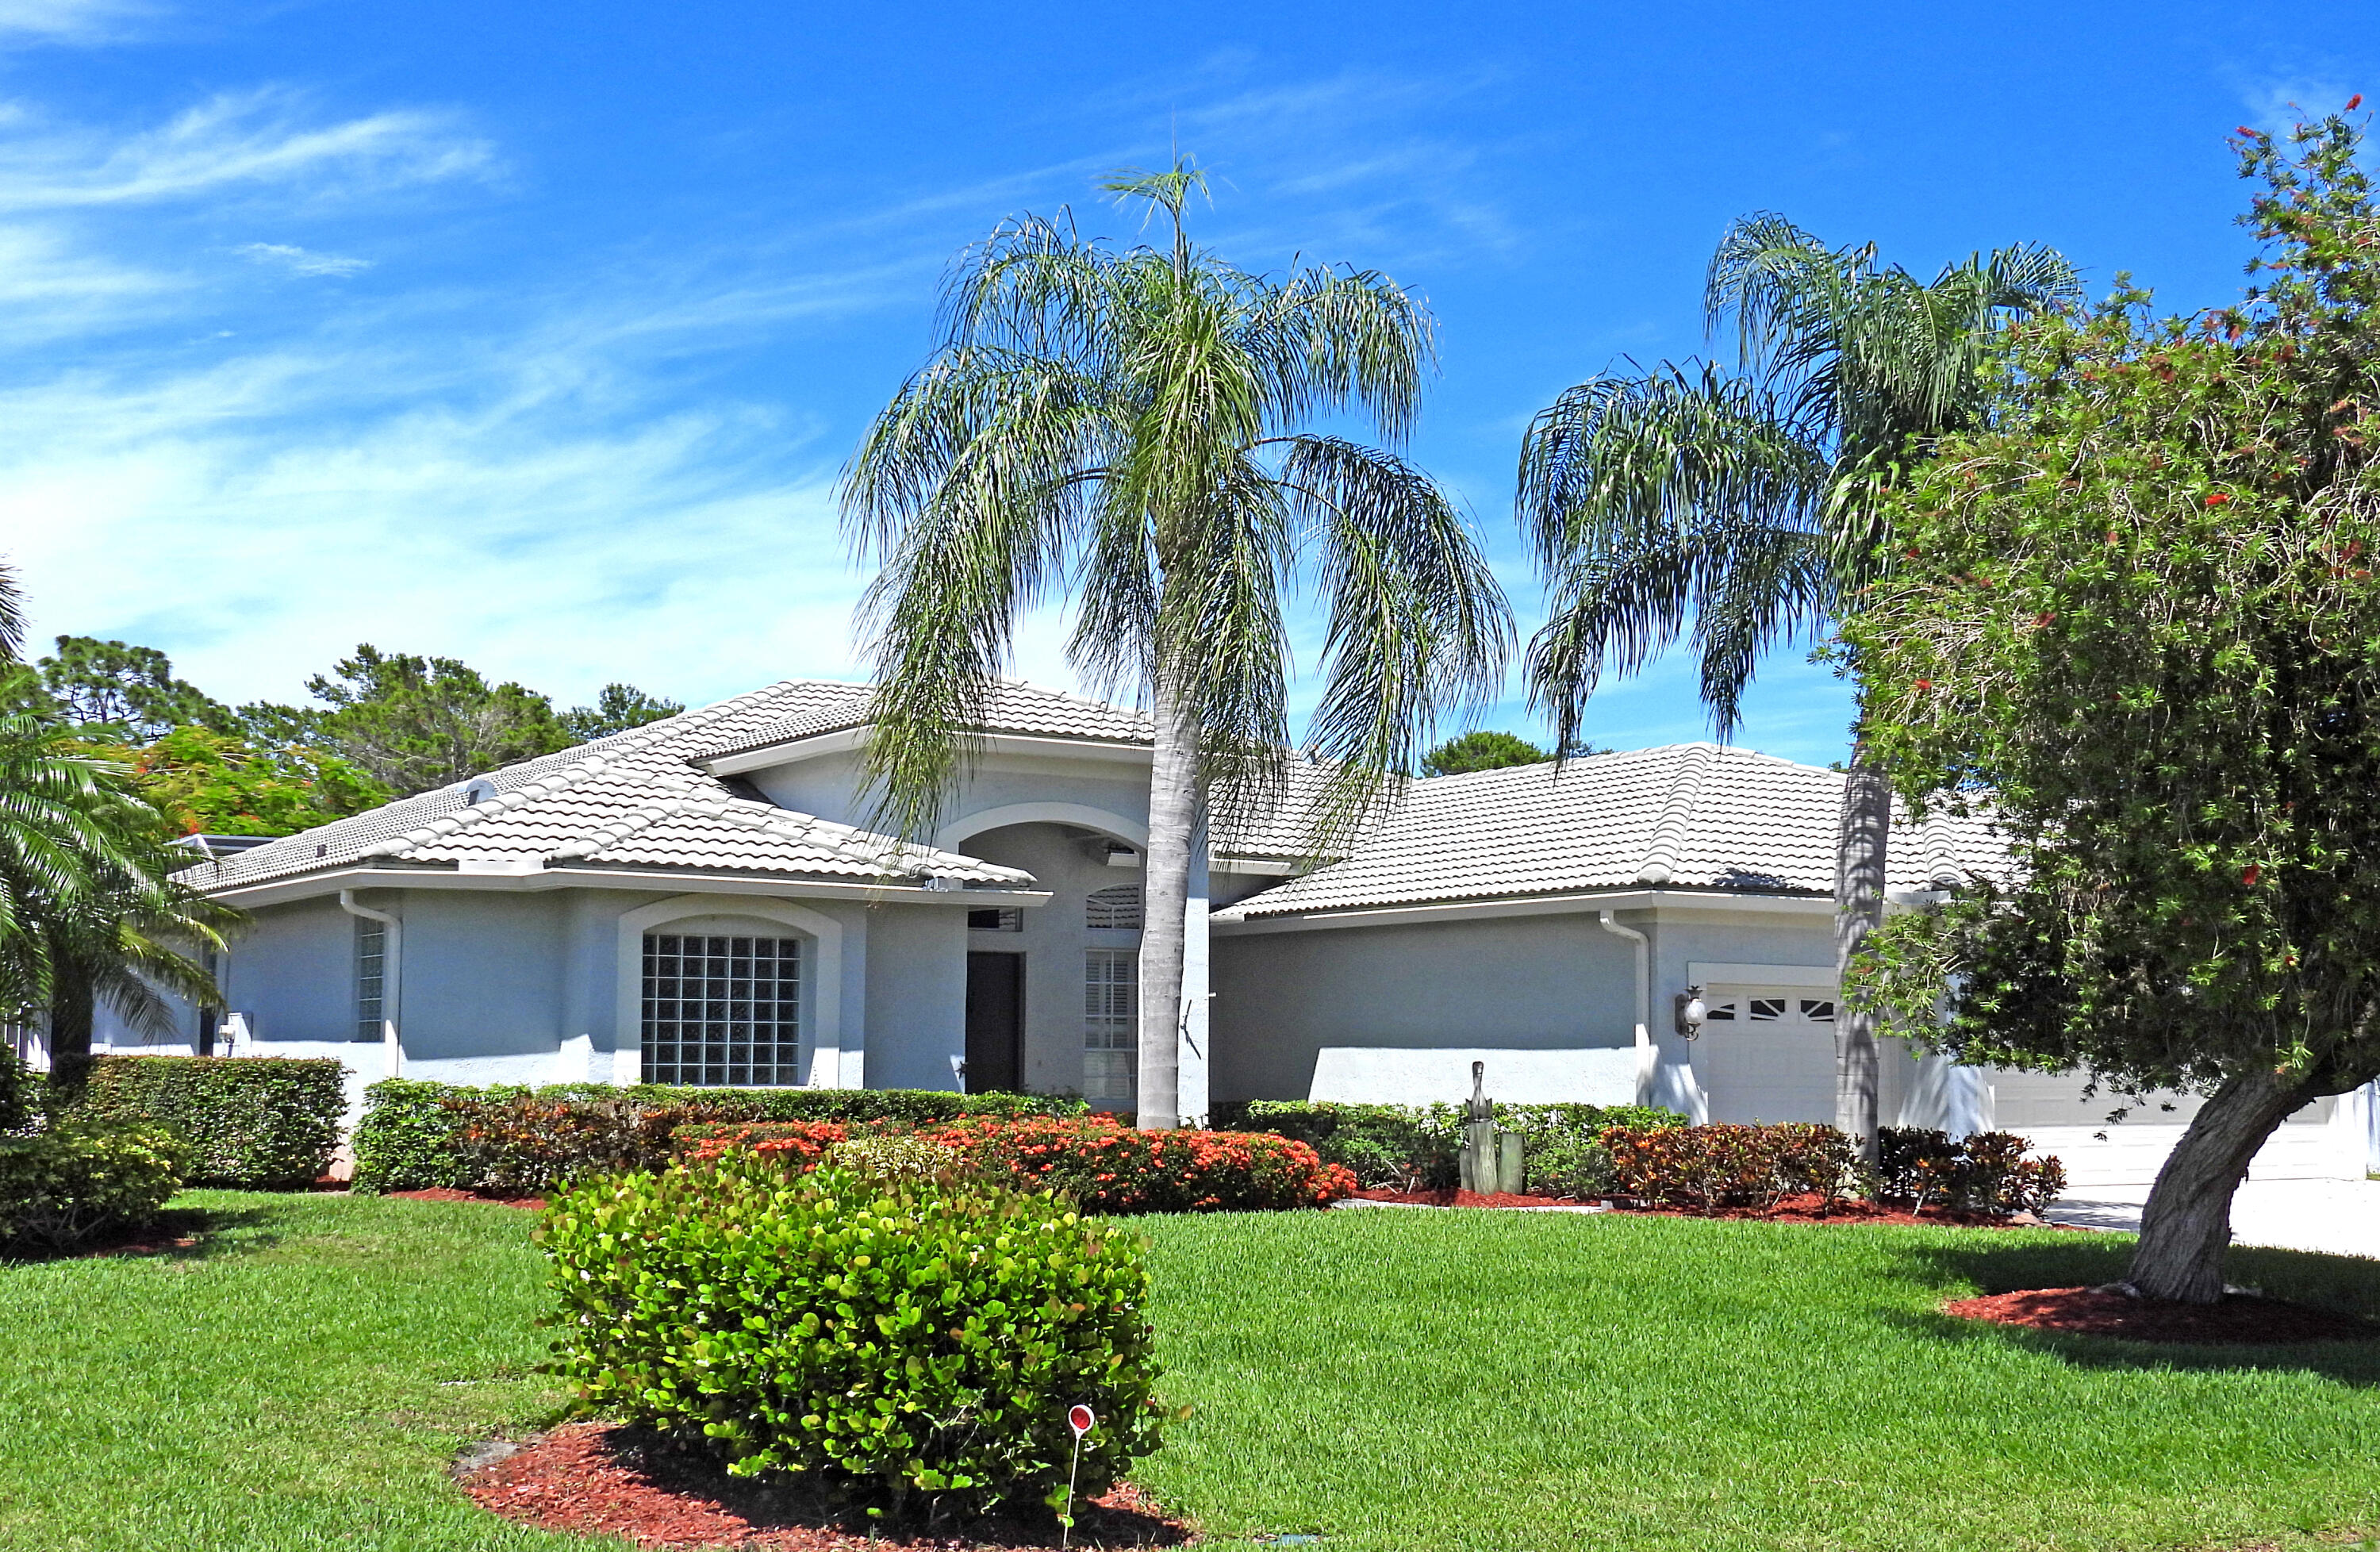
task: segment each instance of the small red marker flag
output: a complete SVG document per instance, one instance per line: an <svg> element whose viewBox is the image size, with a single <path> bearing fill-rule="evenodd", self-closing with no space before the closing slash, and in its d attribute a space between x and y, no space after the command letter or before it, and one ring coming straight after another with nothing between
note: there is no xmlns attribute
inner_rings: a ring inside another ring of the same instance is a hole
<svg viewBox="0 0 2380 1552"><path fill-rule="evenodd" d="M1072 1407L1068 1414L1068 1422L1073 1432L1078 1437L1087 1433L1095 1424L1095 1415L1087 1405L1077 1404Z"/></svg>

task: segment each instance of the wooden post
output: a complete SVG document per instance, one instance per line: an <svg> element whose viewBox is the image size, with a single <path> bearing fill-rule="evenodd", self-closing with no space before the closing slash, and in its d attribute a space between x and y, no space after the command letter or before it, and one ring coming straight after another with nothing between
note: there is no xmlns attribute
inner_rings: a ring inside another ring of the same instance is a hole
<svg viewBox="0 0 2380 1552"><path fill-rule="evenodd" d="M1473 1061L1474 1091L1465 1107L1465 1140L1460 1155L1460 1182L1463 1189L1487 1194L1499 1190L1500 1170L1492 1102L1484 1094L1484 1061Z"/></svg>
<svg viewBox="0 0 2380 1552"><path fill-rule="evenodd" d="M1519 1194L1524 1192L1524 1139L1520 1134L1500 1131L1497 1134L1497 1162L1498 1190L1505 1194Z"/></svg>

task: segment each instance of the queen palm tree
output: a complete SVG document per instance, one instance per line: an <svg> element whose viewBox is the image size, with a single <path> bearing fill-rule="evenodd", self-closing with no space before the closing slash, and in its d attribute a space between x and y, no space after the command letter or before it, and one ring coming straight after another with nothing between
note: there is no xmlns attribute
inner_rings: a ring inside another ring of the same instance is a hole
<svg viewBox="0 0 2380 1552"><path fill-rule="evenodd" d="M1510 643L1509 615L1469 527L1436 483L1392 453L1310 429L1331 415L1357 414L1390 446L1408 435L1433 353L1431 319L1418 298L1376 273L1307 266L1276 278L1243 273L1189 239L1184 208L1206 185L1194 165L1180 160L1166 172L1120 174L1102 187L1170 229L1171 244L1123 248L1081 237L1067 220L1016 219L964 256L945 286L940 346L880 416L844 473L844 512L857 552L881 559L865 606L877 679L866 769L880 793L877 824L905 837L927 836L971 756L984 697L1006 661L1017 615L1061 592L1074 598L1069 661L1103 693L1128 693L1152 709L1154 724L1135 1104L1142 1127L1176 1125L1185 908L1191 846L1206 808L1263 802L1286 755L1290 651L1281 595L1304 570L1318 577L1330 616L1308 747L1335 770L1314 822L1317 855L1410 768L1439 709L1493 692Z"/></svg>
<svg viewBox="0 0 2380 1552"><path fill-rule="evenodd" d="M138 1030L163 1032L171 1021L170 995L203 1003L218 996L212 977L192 952L220 948L240 913L212 903L173 876L194 858L173 843L164 818L136 790L128 769L78 746L67 729L36 710L0 711L0 1009L20 1017L36 1009L47 1012L53 1074L68 1088L79 1080L89 1056L94 1003L106 1003ZM30 671L18 664L0 678L0 704L27 702Z"/></svg>
<svg viewBox="0 0 2380 1552"><path fill-rule="evenodd" d="M1580 383L1535 418L1524 439L1516 515L1550 588L1551 615L1530 643L1525 668L1533 699L1551 714L1561 747L1576 739L1586 701L1607 668L1629 675L1684 635L1699 661L1701 697L1722 743L1731 736L1760 655L1773 646L1819 637L1845 598L1880 576L1892 555L1877 500L1939 436L1981 425L1996 403L1995 334L2005 322L2080 298L2076 271L2053 249L2011 246L1944 268L1930 283L1876 261L1874 246L1830 249L1779 216L1764 212L1735 222L1719 245L1706 277L1706 327L1734 325L1738 370L1704 363ZM1890 788L1855 733L1841 812L1836 889L1839 971L1882 918ZM1838 1007L1837 1126L1876 1147L1877 1067L1873 1013Z"/></svg>

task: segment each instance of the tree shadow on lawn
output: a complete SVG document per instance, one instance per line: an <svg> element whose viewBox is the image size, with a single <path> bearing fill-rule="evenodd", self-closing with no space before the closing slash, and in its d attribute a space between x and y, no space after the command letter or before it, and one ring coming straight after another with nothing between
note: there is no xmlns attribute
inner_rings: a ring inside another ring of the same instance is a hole
<svg viewBox="0 0 2380 1552"><path fill-rule="evenodd" d="M270 1209L260 1207L166 1207L147 1224L115 1230L77 1243L56 1248L24 1246L0 1253L0 1267L27 1266L94 1259L133 1259L172 1261L201 1260L234 1252L244 1253L271 1246L281 1238Z"/></svg>
<svg viewBox="0 0 2380 1552"><path fill-rule="evenodd" d="M1950 1341L1992 1340L2054 1355L2079 1368L2221 1370L2293 1368L2359 1387L2380 1386L2380 1338L2263 1345L2199 1345L2063 1333L1934 1313L1887 1316L1892 1323ZM1940 1291L1943 1302L1966 1296L1971 1286L1986 1295L2036 1289L2090 1287L2119 1280L2127 1273L2133 1247L2131 1236L2061 1235L2053 1240L1993 1234L1961 1235L1955 1243L1909 1245L1901 1249L1911 1280ZM2380 1318L2380 1260L2256 1247L2233 1247L2226 1255L2226 1276L2233 1285L2255 1290L2266 1297L2363 1318Z"/></svg>

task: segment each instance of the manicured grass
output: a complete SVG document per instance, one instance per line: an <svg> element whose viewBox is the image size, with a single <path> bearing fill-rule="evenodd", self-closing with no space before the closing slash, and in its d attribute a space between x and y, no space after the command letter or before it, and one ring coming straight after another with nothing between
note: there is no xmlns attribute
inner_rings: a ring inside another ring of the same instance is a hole
<svg viewBox="0 0 2380 1552"><path fill-rule="evenodd" d="M2358 1343L2176 1357L2125 1344L2052 1339L1948 1320L1934 1306L1963 1292L2107 1281L2120 1273L2130 1241L2074 1234L1774 1226L1660 1219L1392 1211L1156 1222L1153 1234L1172 1396L1198 1409L1142 1478L1219 1533L1322 1532L1337 1548L1718 1548L2008 1549L2197 1547L2380 1525L2380 1344ZM2361 1312L2380 1311L2380 1263L2239 1251L2232 1272L2276 1293Z"/></svg>
<svg viewBox="0 0 2380 1552"><path fill-rule="evenodd" d="M1197 1408L1140 1476L1221 1537L1318 1531L1334 1549L1579 1548L2139 1549L2279 1542L2380 1526L2380 1343L2176 1356L1959 1325L1932 1313L1942 1299L1973 1291L2105 1280L2120 1269L2125 1243L2077 1235L1782 1227L1682 1220L1390 1210L1148 1220L1171 1396ZM471 1508L442 1474L461 1444L551 1417L563 1397L536 1375L540 1270L524 1215L479 1206L208 1193L184 1198L217 1219L203 1254L0 1267L0 1545L14 1549L550 1548L616 1546L516 1530ZM2380 1264L2241 1251L2233 1274L2308 1302L2380 1312Z"/></svg>
<svg viewBox="0 0 2380 1552"><path fill-rule="evenodd" d="M532 1367L545 1355L536 1328L541 1273L524 1213L474 1205L210 1192L185 1194L176 1207L206 1209L218 1224L200 1254L0 1266L0 1545L16 1552L118 1548L157 1552L318 1552L322 1548L521 1549L595 1545L518 1529L483 1513L450 1486L443 1469L463 1443L551 1416L564 1396Z"/></svg>

